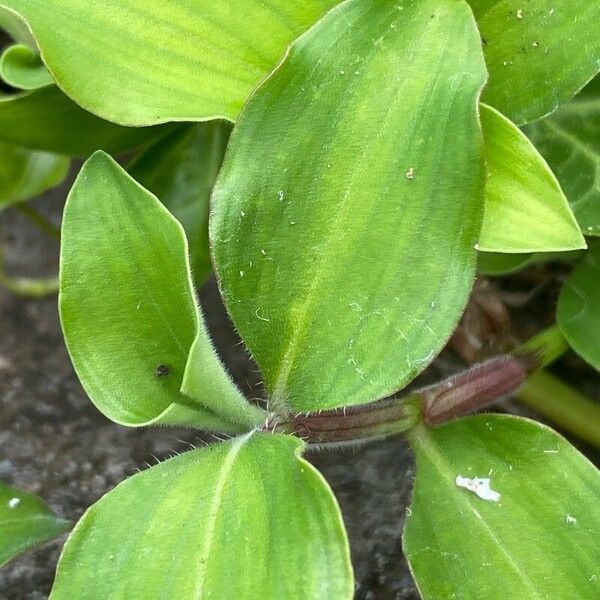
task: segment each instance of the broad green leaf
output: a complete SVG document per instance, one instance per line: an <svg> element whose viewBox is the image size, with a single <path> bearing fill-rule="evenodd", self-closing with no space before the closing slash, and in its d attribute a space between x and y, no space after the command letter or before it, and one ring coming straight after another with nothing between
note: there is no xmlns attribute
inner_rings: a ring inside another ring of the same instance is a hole
<svg viewBox="0 0 600 600"><path fill-rule="evenodd" d="M430 431L423 431L412 440L417 457L417 473L412 502L406 518L403 544L404 550L424 600L442 600L454 598L473 600L504 598L546 600L574 598L589 599L600 597L600 547L597 542L600 537L600 472L561 436L539 423L507 415L479 415L452 422ZM459 479L490 478L490 493L485 495L485 485L478 488L484 499L469 489L471 482Z"/></svg>
<svg viewBox="0 0 600 600"><path fill-rule="evenodd" d="M573 349L590 364L600 372L600 242L593 242L581 263L573 272L563 286L560 294L557 311L557 321L562 332Z"/></svg>
<svg viewBox="0 0 600 600"><path fill-rule="evenodd" d="M70 161L66 158L45 152L33 151L28 150L0 142L0 210L11 204L24 201L34 197L46 190L59 184L67 176Z"/></svg>
<svg viewBox="0 0 600 600"><path fill-rule="evenodd" d="M4 51L0 59L0 76L5 82L14 87L25 90L37 89L37 88L52 84L53 80L43 63L39 54L29 46L24 44L18 44L9 47Z"/></svg>
<svg viewBox="0 0 600 600"><path fill-rule="evenodd" d="M493 106L519 125L536 120L552 112L582 89L600 71L600 3L596 1L568 0L469 0L481 32L490 79L483 96L484 101Z"/></svg>
<svg viewBox="0 0 600 600"><path fill-rule="evenodd" d="M584 234L600 236L600 77L596 77L576 98L549 117L528 126L524 130L550 165L565 191Z"/></svg>
<svg viewBox="0 0 600 600"><path fill-rule="evenodd" d="M387 395L406 384L432 360L451 334L466 303L474 275L475 251L483 206L483 144L475 106L486 76L478 34L466 2L451 0L406 1L397 3L351 0L338 6L292 46L285 60L249 101L236 125L212 199L211 235L215 264L225 301L240 333L261 368L272 401L302 411L365 403Z"/></svg>
<svg viewBox="0 0 600 600"><path fill-rule="evenodd" d="M484 251L509 253L554 252L585 248L586 244L574 216L555 176L533 145L515 125L494 109L482 104L481 115L485 144L485 153L488 172L485 193L485 210L479 245L479 249Z"/></svg>
<svg viewBox="0 0 600 600"><path fill-rule="evenodd" d="M160 464L130 478L102 498L85 513L65 545L50 598L54 600L119 600L129 598L171 598L179 600L210 598L217 600L350 600L353 596L353 580L347 541L339 509L331 491L317 470L300 457L302 442L289 436L254 433L204 449L189 452Z"/></svg>
<svg viewBox="0 0 600 600"><path fill-rule="evenodd" d="M105 0L100 3L82 0L2 0L2 4L23 15L33 30L46 64L62 89L84 108L109 120L126 125L151 125L167 121L202 120L218 117L234 120L253 89L278 63L289 44L326 13L338 0L244 0L243 7L235 0L174 0L168 2L149 2L145 0Z"/></svg>
<svg viewBox="0 0 600 600"><path fill-rule="evenodd" d="M159 128L132 128L119 126L103 120L87 112L71 101L55 86L47 86L33 91L0 98L0 141L32 149L76 156L86 156L99 149L115 153L135 148L169 132L173 126L163 126Z"/></svg>
<svg viewBox="0 0 600 600"><path fill-rule="evenodd" d="M179 423L226 431L246 430L262 418L262 412L252 410L230 380L212 346L192 287L186 239L182 228L159 201L137 183L106 154L98 152L85 163L69 195L65 209L62 230L59 306L65 339L76 371L91 400L109 418L124 425L137 426L152 423ZM197 335L203 347L202 383L193 399L183 395L180 389L190 349Z"/></svg>
<svg viewBox="0 0 600 600"><path fill-rule="evenodd" d="M0 482L0 566L19 554L25 551L57 537L69 529L71 523L57 517L53 511L38 497L13 488Z"/></svg>
<svg viewBox="0 0 600 600"><path fill-rule="evenodd" d="M36 48L35 40L34 39L26 24L13 12L5 9L0 6L0 30L3 30L11 36L16 41L20 43L26 44L32 48Z"/></svg>
<svg viewBox="0 0 600 600"><path fill-rule="evenodd" d="M231 128L230 123L214 121L183 127L157 142L143 153L128 169L130 174L147 189L155 194L184 227L190 247L191 266L195 281L198 285L204 281L212 269L208 245L208 225L209 197L222 161Z"/></svg>

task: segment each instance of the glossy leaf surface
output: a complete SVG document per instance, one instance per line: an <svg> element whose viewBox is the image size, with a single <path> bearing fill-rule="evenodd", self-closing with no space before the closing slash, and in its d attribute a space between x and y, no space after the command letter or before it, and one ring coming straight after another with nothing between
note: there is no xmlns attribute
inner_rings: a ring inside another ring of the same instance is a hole
<svg viewBox="0 0 600 600"><path fill-rule="evenodd" d="M573 272L562 287L557 310L557 322L572 348L590 364L600 372L600 241L594 241L581 263Z"/></svg>
<svg viewBox="0 0 600 600"><path fill-rule="evenodd" d="M67 543L60 561L51 599L104 600L108 598L175 598L179 600L194 600L200 598L258 600L269 599L294 600L350 600L353 595L353 582L347 542L339 510L332 493L319 473L299 456L302 443L289 435L251 434L212 447L183 454L128 479L93 505L81 519Z"/></svg>
<svg viewBox="0 0 600 600"><path fill-rule="evenodd" d="M600 71L600 2L576 0L560 0L470 0L481 32L490 79L482 99L519 125L539 119L557 109L559 105L569 100Z"/></svg>
<svg viewBox="0 0 600 600"><path fill-rule="evenodd" d="M0 59L0 75L3 80L10 85L16 88L24 90L30 90L52 84L53 80L43 63L39 54L29 46L24 44L18 44L9 47L3 53Z"/></svg>
<svg viewBox="0 0 600 600"><path fill-rule="evenodd" d="M57 517L53 511L38 497L13 488L0 482L0 566L4 563L25 551L57 537L69 529L71 523Z"/></svg>
<svg viewBox="0 0 600 600"><path fill-rule="evenodd" d="M600 77L596 77L576 98L549 117L526 127L525 132L548 162L559 180L570 202L584 234L600 236Z"/></svg>
<svg viewBox="0 0 600 600"><path fill-rule="evenodd" d="M235 0L173 0L169 2L148 2L144 0L104 0L101 4L84 0L2 0L2 4L23 15L31 27L50 71L67 94L88 110L109 120L126 125L150 125L173 120L202 120L218 117L235 119L253 89L280 60L289 44L326 13L339 0L244 0L243 11Z"/></svg>
<svg viewBox="0 0 600 600"><path fill-rule="evenodd" d="M31 151L0 142L0 210L11 204L24 201L34 197L46 190L59 184L66 177L69 167L69 159L46 152Z"/></svg>
<svg viewBox="0 0 600 600"><path fill-rule="evenodd" d="M86 156L99 149L115 153L136 148L169 131L171 126L164 126L160 128L134 128L122 127L103 120L87 112L71 101L55 86L47 86L36 90L0 98L0 141L11 143L17 146L75 156Z"/></svg>
<svg viewBox="0 0 600 600"><path fill-rule="evenodd" d="M452 0L406 1L399 3L352 0L338 6L292 46L285 61L251 98L235 127L212 200L211 244L224 299L237 327L260 367L273 402L304 411L369 402L399 389L424 368L447 341L463 309L472 283L483 200L483 146L476 108L477 97L486 77L478 34L466 3Z"/></svg>
<svg viewBox="0 0 600 600"><path fill-rule="evenodd" d="M84 166L69 195L65 209L62 231L59 305L62 324L68 349L79 378L94 404L111 419L122 424L134 426L152 422L189 424L204 428L227 431L243 429L253 425L254 421L241 423L247 415L245 400L230 380L213 349L194 295L189 268L188 249L183 229L158 200L127 175L110 157L99 151ZM204 348L201 392L192 399L179 392L190 349L197 334ZM226 421L227 416L236 424Z"/></svg>
<svg viewBox="0 0 600 600"><path fill-rule="evenodd" d="M222 162L231 127L228 122L207 122L189 126L184 126L153 145L138 158L128 169L129 173L148 190L155 194L184 227L189 245L192 271L196 284L201 284L212 270L208 244L208 226L209 198L218 172Z"/></svg>
<svg viewBox="0 0 600 600"><path fill-rule="evenodd" d="M481 114L488 174L485 193L485 211L479 246L480 250L494 252L517 253L563 251L585 248L586 244L576 220L556 178L533 145L519 129L496 110L481 104Z"/></svg>
<svg viewBox="0 0 600 600"><path fill-rule="evenodd" d="M424 600L503 598L525 599L594 598L600 594L600 581L597 576L600 563L600 548L597 543L600 535L600 472L562 437L543 425L517 417L501 415L478 415L450 423L422 434L412 442L417 455L417 473L413 498L406 520L404 535L404 549ZM477 490L485 499L457 484L458 477L469 479L489 478L490 493L481 484Z"/></svg>

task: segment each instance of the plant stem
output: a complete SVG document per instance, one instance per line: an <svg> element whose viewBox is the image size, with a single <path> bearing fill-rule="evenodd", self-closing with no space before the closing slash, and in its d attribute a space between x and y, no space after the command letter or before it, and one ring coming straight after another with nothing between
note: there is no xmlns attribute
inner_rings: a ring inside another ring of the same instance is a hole
<svg viewBox="0 0 600 600"><path fill-rule="evenodd" d="M600 403L591 400L550 373L543 371L538 371L530 376L518 393L517 397L519 401L556 423L564 430L595 446L600 449Z"/></svg>
<svg viewBox="0 0 600 600"><path fill-rule="evenodd" d="M58 241L60 240L60 229L53 224L38 211L28 204L22 203L14 204L14 207L36 225L41 230Z"/></svg>
<svg viewBox="0 0 600 600"><path fill-rule="evenodd" d="M544 368L556 360L566 352L570 347L566 339L556 324L541 332L513 350L512 354L521 357L526 360L528 356L535 363L530 366L532 372L537 369Z"/></svg>
<svg viewBox="0 0 600 600"><path fill-rule="evenodd" d="M5 274L0 272L0 285L4 286L13 293L20 296L36 298L41 298L58 292L59 282L58 277L37 279L33 278L17 277L10 277Z"/></svg>

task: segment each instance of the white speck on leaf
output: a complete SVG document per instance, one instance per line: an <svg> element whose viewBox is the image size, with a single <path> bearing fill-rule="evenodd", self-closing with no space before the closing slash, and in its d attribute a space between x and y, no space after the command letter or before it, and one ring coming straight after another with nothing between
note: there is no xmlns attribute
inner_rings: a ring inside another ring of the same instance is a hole
<svg viewBox="0 0 600 600"><path fill-rule="evenodd" d="M8 503L9 508L12 509L16 508L20 503L21 501L19 498L15 497L11 499L10 499Z"/></svg>
<svg viewBox="0 0 600 600"><path fill-rule="evenodd" d="M280 201L283 201L284 199L284 194L283 190L279 190L281 191L278 191L278 197Z"/></svg>
<svg viewBox="0 0 600 600"><path fill-rule="evenodd" d="M498 502L501 498L501 494L491 489L490 484L491 480L488 478L469 478L458 475L456 478L456 485L473 492L481 499L494 502Z"/></svg>
<svg viewBox="0 0 600 600"><path fill-rule="evenodd" d="M479 242L478 244L477 242L474 246L475 251L476 250L479 250L480 248Z"/></svg>
<svg viewBox="0 0 600 600"><path fill-rule="evenodd" d="M246 216L246 213L244 211L240 211L241 216L244 217Z"/></svg>
<svg viewBox="0 0 600 600"><path fill-rule="evenodd" d="M242 277L244 276L244 271L242 270L241 269L239 273L241 278Z"/></svg>
<svg viewBox="0 0 600 600"><path fill-rule="evenodd" d="M407 179L412 180L415 178L415 172L414 167L411 166L406 172L405 175Z"/></svg>
<svg viewBox="0 0 600 600"><path fill-rule="evenodd" d="M577 520L576 518L568 514L566 516L566 523L569 525L576 525L578 521Z"/></svg>
<svg viewBox="0 0 600 600"><path fill-rule="evenodd" d="M516 12L516 15L517 19L523 19L523 11L522 9L518 9Z"/></svg>

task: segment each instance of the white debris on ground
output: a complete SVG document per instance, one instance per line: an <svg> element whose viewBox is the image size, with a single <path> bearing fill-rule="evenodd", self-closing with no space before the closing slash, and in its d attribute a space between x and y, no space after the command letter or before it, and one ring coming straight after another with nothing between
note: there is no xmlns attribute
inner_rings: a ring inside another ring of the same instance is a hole
<svg viewBox="0 0 600 600"><path fill-rule="evenodd" d="M473 492L481 499L489 501L497 502L501 499L501 494L491 489L490 485L491 483L490 478L470 478L459 475L456 478L456 485Z"/></svg>
<svg viewBox="0 0 600 600"><path fill-rule="evenodd" d="M10 499L8 503L9 508L13 509L17 507L15 506L18 506L20 502L20 499L15 497L15 498Z"/></svg>

